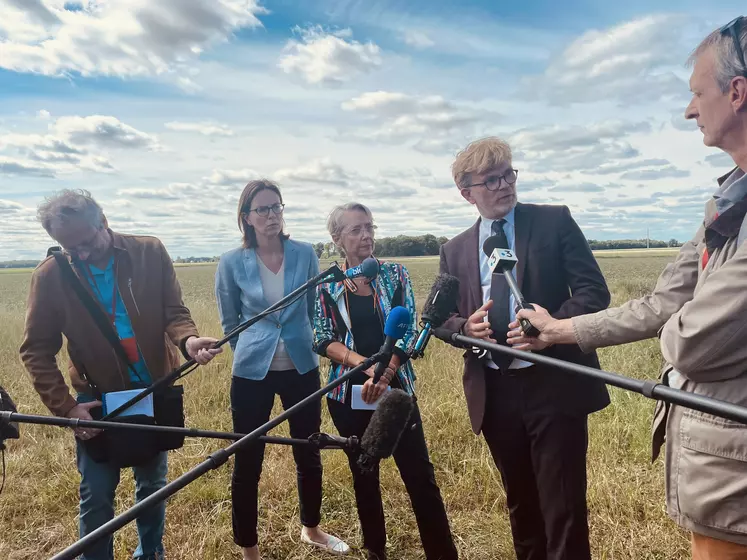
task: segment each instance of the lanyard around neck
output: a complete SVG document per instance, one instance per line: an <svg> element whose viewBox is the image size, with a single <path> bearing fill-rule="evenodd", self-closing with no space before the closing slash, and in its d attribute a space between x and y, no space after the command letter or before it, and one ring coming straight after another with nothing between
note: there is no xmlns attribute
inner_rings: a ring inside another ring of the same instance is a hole
<svg viewBox="0 0 747 560"><path fill-rule="evenodd" d="M111 305L111 314L107 309L106 311L116 332L116 315L117 293L117 264L115 259L113 266L113 283ZM105 306L103 295L100 290L98 285L92 272L89 264L85 262L84 269L87 272L103 306Z"/></svg>

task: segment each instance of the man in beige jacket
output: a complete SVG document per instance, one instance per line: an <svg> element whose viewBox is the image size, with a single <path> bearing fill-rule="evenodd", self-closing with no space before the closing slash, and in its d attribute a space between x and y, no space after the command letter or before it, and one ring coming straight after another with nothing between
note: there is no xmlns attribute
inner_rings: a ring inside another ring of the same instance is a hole
<svg viewBox="0 0 747 560"><path fill-rule="evenodd" d="M706 205L704 221L691 241L684 245L675 261L663 271L652 294L613 309L557 321L543 309L519 311L518 316L527 318L542 332L538 338L525 337L516 321L509 326L508 343L519 349L543 349L552 344L577 344L585 351L660 336L662 354L667 364L662 373L662 382L675 388L747 406L747 244L742 243L747 236L747 94L747 18L741 17L709 35L691 55L694 66L690 82L693 97L684 116L697 122L707 146L718 147L730 155L738 166L718 180L719 188ZM666 488L668 513L677 524L692 532L693 560L747 560L747 426L699 412L658 402L654 418L653 453L657 457L666 432Z"/></svg>

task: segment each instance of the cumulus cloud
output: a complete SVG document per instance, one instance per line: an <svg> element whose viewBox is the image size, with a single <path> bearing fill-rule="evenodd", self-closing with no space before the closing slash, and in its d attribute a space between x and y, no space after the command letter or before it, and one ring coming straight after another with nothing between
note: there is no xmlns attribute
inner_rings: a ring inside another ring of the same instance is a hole
<svg viewBox="0 0 747 560"><path fill-rule="evenodd" d="M602 166L596 169L596 174L610 174L621 173L646 167L659 167L672 165L667 159L651 158L642 160L611 164Z"/></svg>
<svg viewBox="0 0 747 560"><path fill-rule="evenodd" d="M710 155L706 157L704 161L713 167L727 168L731 168L735 166L735 163L733 159L728 153L724 152L718 152Z"/></svg>
<svg viewBox="0 0 747 560"><path fill-rule="evenodd" d="M65 138L71 143L79 145L92 145L107 148L144 148L153 149L158 147L158 143L155 138L128 125L111 116L94 115L85 117L75 116L59 117L52 128L60 137Z"/></svg>
<svg viewBox="0 0 747 560"><path fill-rule="evenodd" d="M22 134L16 133L0 134L0 157L3 163L0 167L0 174L27 175L42 177L55 177L60 174L84 171L110 172L115 169L106 156L106 150L113 148L132 149L158 149L157 139L124 123L113 117L96 115L87 117L71 116L61 117L50 123L46 134Z"/></svg>
<svg viewBox="0 0 747 560"><path fill-rule="evenodd" d="M549 191L554 192L577 193L583 193L604 192L605 188L601 186L595 184L589 183L581 183L583 184L571 185L560 185L550 188Z"/></svg>
<svg viewBox="0 0 747 560"><path fill-rule="evenodd" d="M321 158L295 168L280 169L273 176L280 181L289 182L323 184L341 186L348 186L355 177L354 173L345 169L340 165L332 162L330 158Z"/></svg>
<svg viewBox="0 0 747 560"><path fill-rule="evenodd" d="M59 76L77 73L83 76L153 76L181 71L188 60L196 58L206 47L228 40L238 29L262 26L257 16L266 13L255 0L109 0L87 0L81 3L81 10L65 10L62 2L45 2L41 0L12 0L0 24L0 36L6 36L0 43L0 67L13 71Z"/></svg>
<svg viewBox="0 0 747 560"><path fill-rule="evenodd" d="M309 85L338 85L350 80L358 75L369 72L381 66L382 62L381 50L374 42L363 43L350 39L352 32L348 29L337 31L326 31L319 25L306 28L295 27L294 31L299 35L299 39L291 39L284 48L284 53L278 61L278 67L288 74L298 77Z"/></svg>
<svg viewBox="0 0 747 560"><path fill-rule="evenodd" d="M631 171L629 171L621 175L621 179L626 180L654 180L668 178L682 178L690 176L690 171L688 170L679 169L671 165L657 169L646 169Z"/></svg>
<svg viewBox="0 0 747 560"><path fill-rule="evenodd" d="M375 91L364 93L342 104L343 110L360 115L367 121L376 124L353 131L341 133L341 138L347 140L385 144L409 144L418 151L437 154L452 153L460 147L467 138L474 136L481 124L491 124L499 118L495 113L469 106L454 103L436 95L419 97L398 92Z"/></svg>
<svg viewBox="0 0 747 560"><path fill-rule="evenodd" d="M666 14L646 16L605 29L589 30L571 43L550 63L542 75L526 78L521 96L531 99L539 99L558 105L611 100L626 104L688 94L687 85L673 71L682 68L692 46L687 32L692 20L681 15Z"/></svg>
<svg viewBox="0 0 747 560"><path fill-rule="evenodd" d="M173 121L164 124L167 129L182 132L192 132L204 135L205 136L233 136L234 132L231 128L224 124L207 122L185 122Z"/></svg>
<svg viewBox="0 0 747 560"><path fill-rule="evenodd" d="M638 157L641 153L626 140L630 135L650 132L650 124L646 122L606 121L585 126L551 126L528 128L517 131L509 136L511 146L521 151L523 160L533 168L555 171L577 171L596 175L597 170L607 168L611 165L620 165L624 162Z"/></svg>

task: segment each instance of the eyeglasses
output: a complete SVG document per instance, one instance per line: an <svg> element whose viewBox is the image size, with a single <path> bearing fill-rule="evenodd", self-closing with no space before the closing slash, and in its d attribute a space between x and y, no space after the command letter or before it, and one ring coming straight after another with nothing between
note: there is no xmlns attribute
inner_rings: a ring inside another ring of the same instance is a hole
<svg viewBox="0 0 747 560"><path fill-rule="evenodd" d="M743 16L739 16L721 28L719 32L723 35L729 34L733 39L735 48L742 66L742 71L741 76L747 77L747 64L745 64L745 56L744 51L741 45L741 25L743 20L747 19Z"/></svg>
<svg viewBox="0 0 747 560"><path fill-rule="evenodd" d="M94 249L95 251L98 239L100 233L103 228L97 228L94 233L90 236L88 240L80 243L73 247L65 247L68 253L76 257L81 253L91 253Z"/></svg>
<svg viewBox="0 0 747 560"><path fill-rule="evenodd" d="M501 188L502 183L505 182L506 186L512 185L516 182L518 175L518 169L510 169L502 175L497 174L488 176L484 182L467 185L465 188L480 187L484 187L489 191L495 191Z"/></svg>
<svg viewBox="0 0 747 560"><path fill-rule="evenodd" d="M269 206L260 206L256 208L250 210L250 212L254 211L260 216L264 217L268 217L271 210L275 215L280 215L283 211L285 205L281 203L277 203Z"/></svg>
<svg viewBox="0 0 747 560"><path fill-rule="evenodd" d="M373 235L377 228L378 227L370 223L365 225L359 225L352 228L347 231L347 234L353 236L357 237L361 236L364 231L370 235L373 236Z"/></svg>

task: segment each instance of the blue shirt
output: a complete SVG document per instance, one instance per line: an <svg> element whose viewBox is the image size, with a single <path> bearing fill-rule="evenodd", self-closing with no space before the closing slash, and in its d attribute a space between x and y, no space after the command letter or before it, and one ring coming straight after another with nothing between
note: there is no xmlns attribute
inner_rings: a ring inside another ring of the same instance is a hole
<svg viewBox="0 0 747 560"><path fill-rule="evenodd" d="M114 258L112 257L104 270L88 264L80 264L84 274L92 288L95 295L108 315L111 316L113 305L112 298L115 292ZM117 287L116 294L115 319L114 324L119 338L123 340L136 337L124 303ZM141 353L138 347L139 360L133 366L135 372L128 368L129 377L134 388L149 386L151 382L151 378Z"/></svg>

